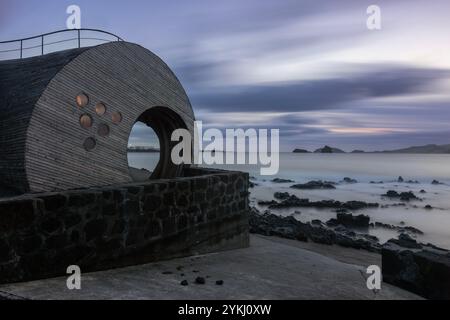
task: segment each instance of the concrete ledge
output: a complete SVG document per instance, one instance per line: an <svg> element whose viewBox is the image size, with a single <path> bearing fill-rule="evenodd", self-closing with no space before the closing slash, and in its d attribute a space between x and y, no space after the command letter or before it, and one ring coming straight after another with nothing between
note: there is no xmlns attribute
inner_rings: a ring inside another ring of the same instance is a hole
<svg viewBox="0 0 450 320"><path fill-rule="evenodd" d="M78 265L85 271L94 271L210 252L245 247L249 245L248 224L248 173L193 168L185 170L185 177L144 183L42 194L35 194L0 200L0 283L23 281L65 275L68 265Z"/></svg>
<svg viewBox="0 0 450 320"><path fill-rule="evenodd" d="M4 285L0 286L0 291L19 297L36 300L45 299L65 300L70 299L133 299L197 299L201 300L222 299L420 299L420 297L385 283L382 284L381 290L376 293L366 288L365 270L368 264L381 264L381 255L338 246L321 245L271 237L251 235L251 246L247 248L178 259L91 273L81 273L81 290L68 290L66 284L67 276L30 282ZM204 285L195 283L196 277L202 277L206 280ZM187 286L180 285L183 280L188 282ZM215 283L219 280L223 280L222 286ZM321 253L313 252L319 249Z"/></svg>

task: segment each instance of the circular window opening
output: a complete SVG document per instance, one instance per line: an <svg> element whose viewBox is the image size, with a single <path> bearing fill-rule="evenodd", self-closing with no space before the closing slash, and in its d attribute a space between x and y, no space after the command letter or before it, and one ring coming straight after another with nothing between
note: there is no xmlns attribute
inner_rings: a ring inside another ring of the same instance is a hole
<svg viewBox="0 0 450 320"><path fill-rule="evenodd" d="M108 125L103 123L101 124L99 124L97 132L100 136L105 137L109 135L110 130Z"/></svg>
<svg viewBox="0 0 450 320"><path fill-rule="evenodd" d="M85 128L86 129L92 127L93 121L93 120L91 116L87 114L83 114L80 118L80 123L81 127Z"/></svg>
<svg viewBox="0 0 450 320"><path fill-rule="evenodd" d="M97 114L97 115L101 116L105 114L106 112L106 107L104 103L100 102L96 104L95 111Z"/></svg>
<svg viewBox="0 0 450 320"><path fill-rule="evenodd" d="M86 138L83 144L83 147L86 149L84 150L90 151L94 149L96 145L96 140L94 139L95 138L90 137Z"/></svg>
<svg viewBox="0 0 450 320"><path fill-rule="evenodd" d="M89 102L89 99L87 95L83 93L79 93L76 98L76 102L78 106L78 107L83 108L87 106Z"/></svg>
<svg viewBox="0 0 450 320"><path fill-rule="evenodd" d="M112 122L115 124L119 124L122 120L122 116L120 112L113 112L112 115Z"/></svg>
<svg viewBox="0 0 450 320"><path fill-rule="evenodd" d="M130 175L134 181L139 182L149 180L157 165L160 159L160 142L157 135L153 129L142 122L138 121L134 125L131 131L128 142L128 163Z"/></svg>

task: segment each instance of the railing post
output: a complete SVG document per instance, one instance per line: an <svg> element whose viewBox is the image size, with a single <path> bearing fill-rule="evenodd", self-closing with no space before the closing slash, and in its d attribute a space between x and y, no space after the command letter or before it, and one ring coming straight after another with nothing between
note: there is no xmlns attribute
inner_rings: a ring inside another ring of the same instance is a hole
<svg viewBox="0 0 450 320"><path fill-rule="evenodd" d="M20 59L24 58L23 57L23 40L20 40Z"/></svg>
<svg viewBox="0 0 450 320"><path fill-rule="evenodd" d="M44 55L44 36L41 36L41 55Z"/></svg>
<svg viewBox="0 0 450 320"><path fill-rule="evenodd" d="M79 28L78 30L78 48L81 48L81 40L80 33L81 33Z"/></svg>

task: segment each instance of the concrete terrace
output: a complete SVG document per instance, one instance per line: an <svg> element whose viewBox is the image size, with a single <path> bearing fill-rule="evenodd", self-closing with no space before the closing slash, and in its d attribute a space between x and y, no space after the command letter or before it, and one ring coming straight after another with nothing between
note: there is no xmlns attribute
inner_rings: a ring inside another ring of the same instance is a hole
<svg viewBox="0 0 450 320"><path fill-rule="evenodd" d="M68 290L66 286L66 278L62 277L0 286L0 297L35 299L198 299L204 300L217 299L420 299L420 297L382 282L382 290L376 294L366 288L364 275L365 267L371 264L381 265L381 255L335 246L328 246L270 237L251 235L251 247L248 248L177 259L105 271L82 274L82 290ZM205 285L194 284L194 279L199 276L206 279ZM183 286L179 283L185 279L189 282L189 286ZM224 280L224 285L216 285L216 280Z"/></svg>

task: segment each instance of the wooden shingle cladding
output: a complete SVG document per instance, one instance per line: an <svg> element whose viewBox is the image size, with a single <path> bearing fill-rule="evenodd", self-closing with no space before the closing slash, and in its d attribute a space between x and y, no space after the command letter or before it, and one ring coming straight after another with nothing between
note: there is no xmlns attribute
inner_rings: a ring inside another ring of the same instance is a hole
<svg viewBox="0 0 450 320"><path fill-rule="evenodd" d="M1 147L0 174L8 186L24 192L39 192L115 184L131 182L127 158L127 143L132 127L141 114L153 107L164 107L178 115L189 130L193 131L194 114L188 98L179 81L167 65L157 56L138 45L125 42L113 42L95 47L65 51L40 57L14 61L0 64L0 77L2 84L0 141ZM77 106L75 98L80 93L85 93L89 98L89 104L83 108ZM80 124L80 116L87 114L93 118L93 126L84 129ZM96 140L95 148L88 152L83 145L85 140L90 137ZM110 130L107 136L98 135L98 127L104 123ZM100 115L95 112L95 105L100 102L105 104L106 112ZM119 124L113 123L111 115L119 111L123 118ZM14 76L15 68L21 71Z"/></svg>

